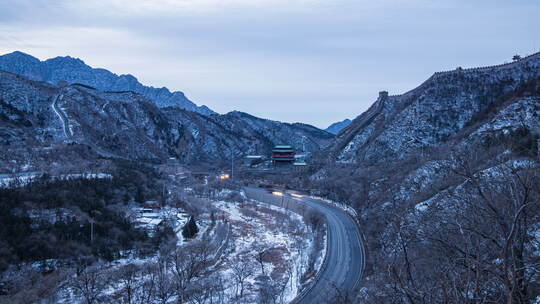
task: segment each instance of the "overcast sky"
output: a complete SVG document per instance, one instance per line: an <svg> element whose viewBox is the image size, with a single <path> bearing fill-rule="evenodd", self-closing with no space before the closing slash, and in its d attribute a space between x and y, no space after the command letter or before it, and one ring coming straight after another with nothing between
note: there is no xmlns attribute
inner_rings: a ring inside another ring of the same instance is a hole
<svg viewBox="0 0 540 304"><path fill-rule="evenodd" d="M540 50L540 0L402 0L174 0L153 1L149 0L64 1L60 0L1 0L0 5L0 54L20 50L42 59L67 55L80 58L93 67L102 67L118 74L133 74L144 84L182 91L197 104L204 104L221 113L238 110L265 118L291 122L300 121L324 127L335 121L356 117L374 102L380 89L396 94L412 89L436 71L495 64L510 61L513 54L526 55Z"/></svg>

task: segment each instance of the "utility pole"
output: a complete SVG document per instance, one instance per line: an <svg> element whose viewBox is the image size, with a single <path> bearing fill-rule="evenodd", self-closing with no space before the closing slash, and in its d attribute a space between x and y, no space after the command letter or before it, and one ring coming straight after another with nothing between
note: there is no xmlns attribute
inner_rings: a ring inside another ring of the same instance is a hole
<svg viewBox="0 0 540 304"><path fill-rule="evenodd" d="M91 218L89 218L90 225L91 227L91 231L90 235L91 239L91 245L93 245L93 239L94 229L94 225L95 221Z"/></svg>
<svg viewBox="0 0 540 304"><path fill-rule="evenodd" d="M161 207L164 207L168 197L168 189L166 188L166 184L163 184L162 195L162 202L160 203Z"/></svg>

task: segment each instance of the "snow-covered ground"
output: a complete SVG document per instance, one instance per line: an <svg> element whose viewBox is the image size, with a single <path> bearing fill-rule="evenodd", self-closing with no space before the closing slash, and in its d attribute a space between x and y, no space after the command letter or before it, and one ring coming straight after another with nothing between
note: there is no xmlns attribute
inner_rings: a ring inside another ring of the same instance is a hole
<svg viewBox="0 0 540 304"><path fill-rule="evenodd" d="M141 227L146 229L150 232L155 230L160 223L165 220L174 220L173 224L176 235L178 238L177 249L187 245L182 234L182 227L186 224L189 219L189 215L185 213L183 209L166 206L159 209L153 209L138 207L132 208L132 212L129 216L131 221L135 221ZM107 278L107 282L103 284L103 290L99 292L101 299L109 299L103 303L109 303L108 300L115 298L120 294L125 287L123 280L116 279L110 274L119 271L124 267L131 265L135 265L142 268L158 264L160 259L162 259L161 252L157 252L149 257L137 257L131 254L126 257L122 258L100 265L96 268L91 267L88 269L98 269L98 271L103 273L102 277ZM85 303L83 296L72 287L69 279L63 283L66 287L59 290L57 297L56 303L60 304L75 303ZM212 227L209 216L202 216L196 221L199 231L195 237L190 241L200 240L207 234L211 239L214 235L214 231L208 231ZM143 282L153 279L143 274L137 279ZM37 266L42 267L42 263L33 263ZM147 304L158 303L157 301L152 301ZM74 274L71 279L76 280ZM172 303L174 298L170 298ZM99 301L95 303L102 303Z"/></svg>
<svg viewBox="0 0 540 304"><path fill-rule="evenodd" d="M176 245L176 249L183 256L182 248L188 248L198 240L207 239L211 244L210 263L205 266L204 274L197 279L196 284L210 280L220 280L223 289L217 294L212 295L212 303L259 303L261 297L270 297L273 303L289 303L319 268L323 259L322 254L314 261L315 267L309 269L310 257L314 243L311 229L303 221L301 216L282 208L254 201L234 202L221 200L212 203L214 215L205 214L197 216L198 233L195 240L184 242L180 230L190 218L180 208L165 207L160 209L142 208L133 208L129 219L149 229L154 229L161 221L175 219L179 241ZM155 295L144 303L173 303L178 299L175 289L174 262L160 250L149 257L140 257L127 253L124 258L90 267L86 270L86 274L78 277L73 273L69 274L60 285L66 286L56 293L54 303L84 303L84 292L76 285L84 282L86 276L99 286L100 291L95 291L100 300L95 303L118 303L125 294L127 283L121 279L127 265L139 268L135 283L138 287L133 291L138 297L145 293L144 289L150 282L163 283L156 275L155 269L162 265L171 294L167 301L162 302L156 290L152 291ZM243 266L246 271L241 291L238 279L238 270ZM93 270L100 272L93 277ZM211 303L207 300L198 303Z"/></svg>
<svg viewBox="0 0 540 304"><path fill-rule="evenodd" d="M241 203L220 201L214 205L221 210L232 226L232 239L229 246L229 250L224 259L224 266L221 272L227 281L234 281L234 265L241 261L247 261L253 269L253 275L246 279L243 303L255 303L262 280L265 275L270 277L273 283L277 285L280 290L279 303L288 303L296 296L301 286L301 279L308 267L308 257L312 243L309 229L302 220L301 216L278 207L258 202ZM234 287L228 290L232 297L236 291ZM258 257L262 253L263 265L258 261Z"/></svg>
<svg viewBox="0 0 540 304"><path fill-rule="evenodd" d="M13 185L20 186L24 186L30 183L34 180L42 176L42 173L33 172L26 174L16 174L10 175L4 174L0 176L0 188L9 187ZM112 175L105 173L81 173L77 174L65 174L57 176L52 177L52 179L59 180L65 180L81 178L88 179L111 179Z"/></svg>

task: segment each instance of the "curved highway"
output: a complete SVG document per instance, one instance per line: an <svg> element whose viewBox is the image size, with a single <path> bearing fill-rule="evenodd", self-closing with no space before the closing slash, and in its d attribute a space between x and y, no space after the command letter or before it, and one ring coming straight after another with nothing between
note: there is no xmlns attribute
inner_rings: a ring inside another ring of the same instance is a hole
<svg viewBox="0 0 540 304"><path fill-rule="evenodd" d="M365 261L364 249L360 232L357 224L350 216L343 211L335 207L318 200L303 196L304 197L291 197L295 202L304 204L318 211L324 215L327 223L327 250L324 262L319 272L316 276L313 283L302 291L291 303L300 304L328 303L332 302L348 295L348 299L357 294L364 269ZM258 191L267 192L266 190L258 189Z"/></svg>

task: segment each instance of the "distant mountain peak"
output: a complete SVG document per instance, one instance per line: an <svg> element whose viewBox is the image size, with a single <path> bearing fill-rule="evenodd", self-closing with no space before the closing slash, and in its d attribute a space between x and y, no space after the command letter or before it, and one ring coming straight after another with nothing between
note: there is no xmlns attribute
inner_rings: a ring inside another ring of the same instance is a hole
<svg viewBox="0 0 540 304"><path fill-rule="evenodd" d="M24 58L28 58L40 61L36 58L31 55L28 54L20 51L14 51L14 52L3 55L6 57L15 57Z"/></svg>
<svg viewBox="0 0 540 304"><path fill-rule="evenodd" d="M205 106L198 106L188 99L182 91L171 92L167 87L157 88L150 86L146 86L140 83L135 76L128 74L118 75L102 68L93 68L85 63L82 59L69 56L59 56L42 61L28 54L18 51L16 51L5 55L0 56L0 69L27 77L33 80L48 82L54 84L64 81L71 83L76 83L92 87L102 91L132 91L140 94L151 100L159 107L174 107L207 115L216 113Z"/></svg>
<svg viewBox="0 0 540 304"><path fill-rule="evenodd" d="M345 119L342 121L333 123L328 127L324 130L335 135L337 135L340 131L346 127L351 124L352 121L349 119Z"/></svg>
<svg viewBox="0 0 540 304"><path fill-rule="evenodd" d="M68 56L56 56L58 57L51 58L44 61L46 63L52 63L69 64L73 64L83 66L86 68L91 68L90 66L86 65L86 64L82 59L74 57Z"/></svg>
<svg viewBox="0 0 540 304"><path fill-rule="evenodd" d="M4 69L1 67L8 65L16 66L19 65L34 65L39 64L41 63L39 59L23 52L17 51L10 53L0 56L0 69ZM8 70L10 72L14 72L9 70Z"/></svg>

